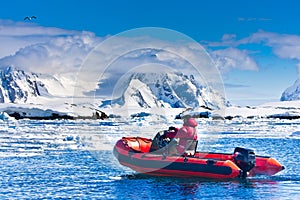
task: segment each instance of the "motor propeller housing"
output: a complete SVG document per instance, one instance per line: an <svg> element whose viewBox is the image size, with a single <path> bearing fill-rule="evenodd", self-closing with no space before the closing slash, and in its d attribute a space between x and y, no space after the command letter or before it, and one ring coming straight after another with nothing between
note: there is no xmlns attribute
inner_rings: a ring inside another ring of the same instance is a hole
<svg viewBox="0 0 300 200"><path fill-rule="evenodd" d="M256 161L256 157L254 151L255 150L240 147L236 147L234 151L234 156L233 156L235 164L242 170L242 177L246 177L248 172L255 167Z"/></svg>

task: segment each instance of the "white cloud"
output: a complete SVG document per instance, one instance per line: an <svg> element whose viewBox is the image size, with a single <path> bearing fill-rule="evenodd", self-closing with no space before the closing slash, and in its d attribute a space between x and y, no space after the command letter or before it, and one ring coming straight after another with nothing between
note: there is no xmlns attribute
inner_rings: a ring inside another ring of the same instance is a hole
<svg viewBox="0 0 300 200"><path fill-rule="evenodd" d="M217 68L221 71L222 75L228 74L230 71L234 69L243 70L258 71L259 67L256 61L252 58L250 54L254 52L243 49L239 49L239 45L249 43L250 38L244 39L246 38L239 40L237 39L237 35L233 34L224 34L221 41L219 42L215 42L203 41L203 44L209 49L211 49L210 52L211 55L216 64Z"/></svg>
<svg viewBox="0 0 300 200"><path fill-rule="evenodd" d="M0 36L6 36L10 37L19 36L23 37L26 36L43 36L41 37L50 36L55 36L67 34L68 35L73 34L77 34L78 32L79 31L74 31L62 29L54 27L46 27L40 26L34 23L19 22L15 22L10 20L1 20L0 18Z"/></svg>
<svg viewBox="0 0 300 200"><path fill-rule="evenodd" d="M45 27L39 26L33 23L16 22L9 20L0 20L0 42L1 46L0 51L0 58L7 56L12 55L21 48L34 44L45 42L56 37L66 35L72 35L77 34L80 32L67 30L51 27Z"/></svg>
<svg viewBox="0 0 300 200"><path fill-rule="evenodd" d="M260 31L248 37L248 41L254 43L262 43L272 48L275 55L276 55L280 58L287 59L293 59L297 60L298 64L298 75L300 78L300 53L299 55L300 49L300 36L298 35L286 34L281 34L262 31Z"/></svg>
<svg viewBox="0 0 300 200"><path fill-rule="evenodd" d="M259 43L263 42L268 45L270 46L274 46L275 47L279 45L280 46L284 45L284 46L288 45L292 45L292 46L296 45L300 45L300 36L298 35L286 34L282 34L270 32L268 32L260 30L256 33L252 34L248 39L249 42L254 43Z"/></svg>
<svg viewBox="0 0 300 200"><path fill-rule="evenodd" d="M110 85L124 79L122 78L133 71L143 71L156 70L158 73L170 69L189 75L193 74L200 81L215 81L217 75L220 81L221 78L217 70L211 67L211 60L203 48L199 45L198 47L187 44L180 44L176 42L165 41L155 38L147 38L118 36L109 39L98 45L87 58L86 62L82 66L80 73L79 73L82 83L92 82L96 83L96 80L102 79L102 87Z"/></svg>
<svg viewBox="0 0 300 200"><path fill-rule="evenodd" d="M53 38L45 42L41 43L32 44L18 50L14 55L6 56L0 60L0 66L4 67L9 66L14 66L23 70L32 72L53 74L58 73L62 73L72 71L76 71L80 66L82 62L86 56L91 50L94 47L97 40L94 35L84 32L77 35L68 36L64 36Z"/></svg>
<svg viewBox="0 0 300 200"><path fill-rule="evenodd" d="M127 73L137 67L143 68L150 65L144 65L150 63L155 63L159 66L165 66L181 72L185 74L193 74L208 80L220 79L217 69L212 69L210 59L203 47L179 33L165 29L148 28L131 30L127 33L111 37L107 39L95 36L93 33L89 32L72 31L49 27L44 27L29 23L17 23L10 21L0 21L0 41L6 41L5 46L10 46L11 48L7 50L2 46L0 52L0 68L11 66L31 72L52 74L53 75L68 73L78 74L77 84L81 87L80 92L90 90L95 88L100 80L110 79L114 83ZM169 35L168 39L160 38L160 35L164 36ZM157 34L157 32L162 33L166 34Z"/></svg>
<svg viewBox="0 0 300 200"><path fill-rule="evenodd" d="M217 66L222 73L225 73L233 69L246 70L258 70L259 68L255 60L251 58L246 50L238 50L240 49L229 47L231 48L229 48L213 51L211 53L215 61Z"/></svg>
<svg viewBox="0 0 300 200"><path fill-rule="evenodd" d="M235 40L236 40L236 34L224 34L222 37L222 42L226 42L230 41L231 42Z"/></svg>
<svg viewBox="0 0 300 200"><path fill-rule="evenodd" d="M228 72L232 69L247 70L259 70L259 66L255 60L251 55L253 52L253 50L247 50L247 45L256 44L263 46L267 46L272 48L273 53L277 56L282 59L295 59L298 63L298 72L300 77L300 35L282 34L263 31L261 30L255 33L254 33L248 37L237 39L237 36L233 34L224 34L220 42L216 42L202 41L211 50L211 54L215 60L220 70L224 73ZM239 48L243 45L243 50Z"/></svg>
<svg viewBox="0 0 300 200"><path fill-rule="evenodd" d="M238 21L244 21L248 22L257 21L270 21L273 19L269 18L253 18L255 17L251 18L246 18L240 17L239 16Z"/></svg>
<svg viewBox="0 0 300 200"><path fill-rule="evenodd" d="M2 48L0 48L0 67L4 68L8 66L14 66L17 68L32 72L54 74L75 71L81 64L86 55L100 42L100 38L97 38L93 33L89 32L70 31L56 28L39 26L31 23L17 23L10 21L0 21L0 40Z"/></svg>

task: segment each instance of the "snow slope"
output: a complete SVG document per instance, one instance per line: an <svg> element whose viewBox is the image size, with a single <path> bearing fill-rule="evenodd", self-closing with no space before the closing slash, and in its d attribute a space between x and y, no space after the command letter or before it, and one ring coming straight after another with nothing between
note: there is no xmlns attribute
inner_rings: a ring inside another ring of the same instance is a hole
<svg viewBox="0 0 300 200"><path fill-rule="evenodd" d="M150 88L144 83L137 79L132 79L129 84L128 88L127 89L124 93L122 97L122 99L120 103L129 107L140 107L144 108L159 107L169 107L171 106L166 103L165 103L161 100L160 100L152 93Z"/></svg>
<svg viewBox="0 0 300 200"><path fill-rule="evenodd" d="M40 95L40 90L43 91L44 89L42 84L36 80L36 75L34 74L27 74L23 71L21 70L15 70L8 66L5 70L1 71L0 72L0 103L6 103L10 102L15 103L22 103L27 102L28 98L29 99L35 98Z"/></svg>
<svg viewBox="0 0 300 200"><path fill-rule="evenodd" d="M294 84L290 87L285 90L282 95L280 100L283 101L287 101L300 100L300 79L299 79L297 80L296 80Z"/></svg>
<svg viewBox="0 0 300 200"><path fill-rule="evenodd" d="M0 112L5 112L11 114L16 114L22 117L47 117L58 114L62 116L66 115L71 116L92 116L100 103L99 101L94 100L98 105L91 104L89 98L80 97L78 102L82 102L82 105L78 105L74 104L74 92L75 78L71 75L68 74L52 76L53 75L31 73L16 69L12 67L8 67L0 70Z"/></svg>
<svg viewBox="0 0 300 200"><path fill-rule="evenodd" d="M74 77L62 76L55 76L44 74L38 74L16 69L12 67L8 67L0 71L0 103L33 103L38 102L39 97L58 97L74 96L74 87L75 83L71 80L75 80Z"/></svg>
<svg viewBox="0 0 300 200"><path fill-rule="evenodd" d="M258 106L252 107L246 106L248 107L242 107L236 106L226 107L224 113L221 113L223 117L224 116L240 117L245 118L259 117L259 118L263 117L264 118L274 118L279 117L277 118L291 117L295 116L296 117L300 117L300 101L281 101L279 102L271 102L263 104ZM220 113L219 111L214 112L216 113Z"/></svg>
<svg viewBox="0 0 300 200"><path fill-rule="evenodd" d="M194 107L199 107L204 106L213 109L217 109L229 105L225 98L209 87L201 85L195 80L193 76L189 77L181 73L133 73L126 82L124 91L121 97L117 99L106 101L104 101L101 107L128 107L135 106L144 108L161 107L181 108Z"/></svg>

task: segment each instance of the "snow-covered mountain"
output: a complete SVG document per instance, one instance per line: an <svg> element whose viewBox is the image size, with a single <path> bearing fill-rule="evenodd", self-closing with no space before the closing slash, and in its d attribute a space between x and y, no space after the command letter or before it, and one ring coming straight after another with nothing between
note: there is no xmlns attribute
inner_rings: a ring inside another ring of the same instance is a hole
<svg viewBox="0 0 300 200"><path fill-rule="evenodd" d="M131 75L124 87L126 87L121 97L113 100L104 101L101 107L106 107L110 106L115 107L120 107L125 106L130 107L134 106L146 108L159 107L170 107L174 108L197 107L204 106L213 109L217 109L223 106L228 106L229 104L222 96L213 90L205 86L200 85L194 78L193 76L187 76L181 73L143 73L139 72Z"/></svg>
<svg viewBox="0 0 300 200"><path fill-rule="evenodd" d="M208 87L200 85L195 80L193 76L187 76L181 73L140 73L133 73L123 85L124 89L121 97L111 100L102 101L101 108L119 108L123 107L148 108L190 108L205 107L213 109L217 109L225 105L229 105L222 96ZM0 71L0 103L13 103L17 106L24 105L30 105L34 108L42 105L46 111L49 108L56 110L65 112L76 112L73 107L79 106L86 107L85 105L91 103L87 96L87 102L83 102L86 98L80 97L77 104L68 99L74 99L74 91L75 79L72 81L71 77L61 75L60 77L51 75L31 73L16 69L12 67L8 67ZM91 115L94 110L86 112ZM60 105L61 110L56 106L52 105ZM99 107L99 103L93 107ZM75 117L78 113L74 113Z"/></svg>
<svg viewBox="0 0 300 200"><path fill-rule="evenodd" d="M300 100L300 79L297 79L293 85L285 90L282 94L281 99L279 100L284 101L289 101Z"/></svg>
<svg viewBox="0 0 300 200"><path fill-rule="evenodd" d="M70 88L70 84L72 84L72 81L65 77L57 77L50 75L42 74L38 74L16 69L12 67L8 67L0 70L0 103L27 103L38 102L38 97L59 97L72 96L74 92L74 88Z"/></svg>
<svg viewBox="0 0 300 200"><path fill-rule="evenodd" d="M193 76L189 76L179 73L166 73L135 73L129 76L123 85L124 89L121 97L111 100L102 101L101 109L109 114L112 110L111 107L116 108L136 108L140 111L152 112L151 108L164 108L169 112L179 112L179 110L174 108L194 108L205 107L204 110L188 110L189 114L200 112L207 111L207 107L213 109L210 116L218 116L235 118L242 117L246 118L250 117L265 118L299 119L299 101L276 102L272 104L264 105L257 107L226 107L224 112L218 112L218 108L222 106L229 106L229 104L223 97L213 90L198 83ZM43 74L29 73L9 67L0 71L0 103L1 101L0 111L24 117L42 117L87 116L91 117L95 112L100 104L100 100L91 104L89 97L85 98L80 97L78 103L74 104L72 94L74 81L69 81L71 77L65 76L61 77ZM300 80L295 82L294 86L287 89L283 95L282 100L294 100L299 99L300 89Z"/></svg>
<svg viewBox="0 0 300 200"><path fill-rule="evenodd" d="M28 99L35 98L41 94L40 92L45 90L42 83L37 81L36 79L37 77L38 76L32 73L30 74L25 72L21 70L15 70L11 67L8 67L4 70L0 71L0 103L24 103L28 101Z"/></svg>

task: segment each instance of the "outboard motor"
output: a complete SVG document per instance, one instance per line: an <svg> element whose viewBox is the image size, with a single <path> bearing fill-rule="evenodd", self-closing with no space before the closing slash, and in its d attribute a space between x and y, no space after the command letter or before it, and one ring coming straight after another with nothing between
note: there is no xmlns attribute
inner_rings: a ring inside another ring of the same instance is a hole
<svg viewBox="0 0 300 200"><path fill-rule="evenodd" d="M254 152L252 149L248 149L239 147L236 147L234 151L234 161L237 166L242 170L242 177L246 177L248 172L255 166L256 162L256 157Z"/></svg>

